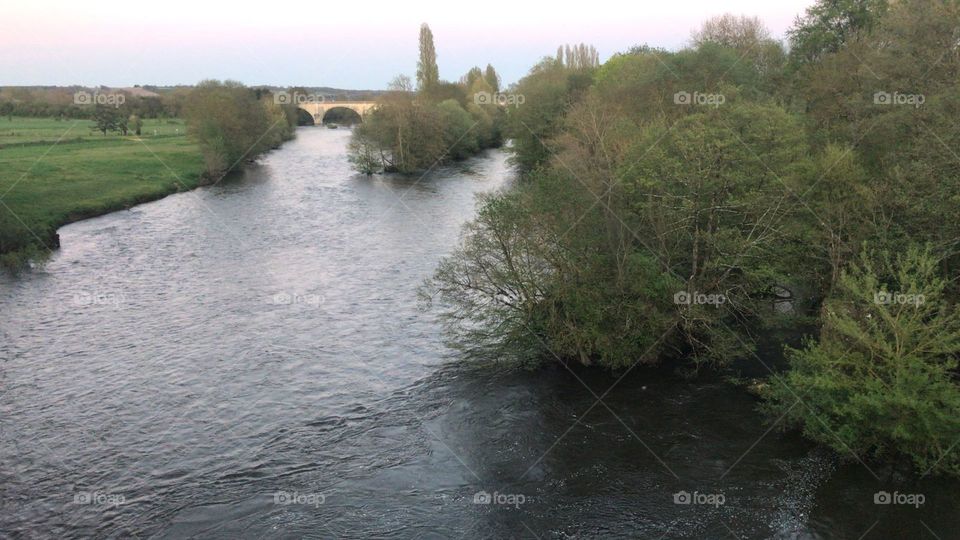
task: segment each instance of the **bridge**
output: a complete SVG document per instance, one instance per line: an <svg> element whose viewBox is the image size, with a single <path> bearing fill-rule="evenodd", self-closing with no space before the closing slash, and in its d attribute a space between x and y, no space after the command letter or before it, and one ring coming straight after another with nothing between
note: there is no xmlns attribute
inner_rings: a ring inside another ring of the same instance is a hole
<svg viewBox="0 0 960 540"><path fill-rule="evenodd" d="M304 110L312 116L314 123L318 125L323 123L323 119L327 112L336 108L344 108L349 109L357 113L361 118L369 111L376 107L376 102L372 101L326 101L317 103L300 103L296 105L300 108Z"/></svg>

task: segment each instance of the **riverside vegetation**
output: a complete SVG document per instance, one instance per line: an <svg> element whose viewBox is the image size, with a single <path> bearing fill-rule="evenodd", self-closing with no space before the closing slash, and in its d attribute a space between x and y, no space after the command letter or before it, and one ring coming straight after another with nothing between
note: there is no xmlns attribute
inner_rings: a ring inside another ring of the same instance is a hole
<svg viewBox="0 0 960 540"><path fill-rule="evenodd" d="M367 174L378 172L412 173L425 171L441 163L464 159L486 148L499 146L502 142L501 129L504 112L495 102L501 81L491 64L484 70L474 66L457 84L440 80L432 32L425 23L420 30L420 57L418 62L416 85L406 76L398 76L390 85L390 91L378 99L378 107L365 116L363 123L355 128L349 148L349 157L357 170Z"/></svg>
<svg viewBox="0 0 960 540"><path fill-rule="evenodd" d="M787 355L789 367L759 386L771 423L796 429L848 457L910 461L920 473L960 474L960 382L957 365L960 337L956 305L960 272L960 126L960 2L819 1L791 28L789 53L755 18L724 16L706 22L687 48L673 52L640 45L599 65L574 49L543 60L509 91L526 97L522 106L505 108L503 128L522 178L514 189L485 196L460 245L424 287L423 297L436 300L459 348L481 354L522 356L628 370L638 364L669 363L684 371L727 368L735 358L754 358L756 335L771 328L813 322L820 330ZM790 299L794 309L774 309L774 300Z"/></svg>

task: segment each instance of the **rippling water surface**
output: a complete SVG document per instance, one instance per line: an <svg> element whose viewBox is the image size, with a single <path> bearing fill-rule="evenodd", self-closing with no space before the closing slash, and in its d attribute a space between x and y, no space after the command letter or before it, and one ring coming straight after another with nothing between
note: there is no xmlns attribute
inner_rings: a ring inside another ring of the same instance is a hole
<svg viewBox="0 0 960 540"><path fill-rule="evenodd" d="M499 150L421 178L354 176L345 158L347 130L301 129L297 139L272 153L237 179L62 228L60 249L44 270L0 281L0 537L315 538L475 538L498 537L762 538L959 537L957 484L929 480L915 487L928 495L921 511L874 505L873 493L888 485L859 464L845 465L794 436L766 431L750 397L709 376L692 384L658 371L636 369L619 382L616 374L553 367L534 372L464 366L442 343L442 333L430 314L418 310L415 290L456 243L460 225L473 215L475 194L501 188L511 175ZM721 494L723 504L674 504L680 491L701 502Z"/></svg>

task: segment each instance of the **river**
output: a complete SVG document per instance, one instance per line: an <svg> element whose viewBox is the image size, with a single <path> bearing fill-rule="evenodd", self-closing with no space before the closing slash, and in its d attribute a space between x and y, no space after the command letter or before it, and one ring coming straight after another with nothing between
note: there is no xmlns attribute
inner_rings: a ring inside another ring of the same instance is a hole
<svg viewBox="0 0 960 540"><path fill-rule="evenodd" d="M532 371L467 364L445 345L433 314L419 310L415 291L458 240L459 227L473 215L476 195L506 186L511 175L504 152L495 151L420 178L355 176L345 158L348 129L301 128L298 137L228 181L61 228L62 247L45 268L0 281L0 537L25 538L732 538L957 538L959 528L957 483L935 480L895 485L875 467L845 462L789 433L767 430L753 398L713 375L687 382L660 369L635 369L621 380L619 374L554 366ZM922 506L873 504L875 491L925 494Z"/></svg>

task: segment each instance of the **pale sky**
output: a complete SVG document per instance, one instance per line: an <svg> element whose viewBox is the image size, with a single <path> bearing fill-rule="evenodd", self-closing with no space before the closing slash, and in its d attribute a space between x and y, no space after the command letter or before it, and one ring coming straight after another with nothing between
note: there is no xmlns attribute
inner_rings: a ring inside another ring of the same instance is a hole
<svg viewBox="0 0 960 540"><path fill-rule="evenodd" d="M506 84L518 80L540 57L553 54L559 44L584 42L595 45L603 60L636 44L647 44L673 49L683 46L703 20L726 12L759 16L778 39L813 0L687 0L683 2L608 0L580 2L387 1L378 0L321 2L168 0L128 2L29 0L5 0L0 12L0 85L81 85L131 86L135 84L192 84L206 78L233 79L249 84L324 86L353 89L382 89L397 74L415 75L419 25L428 22L434 34L441 79L456 80L473 65L493 64Z"/></svg>

